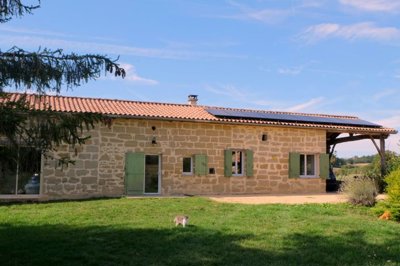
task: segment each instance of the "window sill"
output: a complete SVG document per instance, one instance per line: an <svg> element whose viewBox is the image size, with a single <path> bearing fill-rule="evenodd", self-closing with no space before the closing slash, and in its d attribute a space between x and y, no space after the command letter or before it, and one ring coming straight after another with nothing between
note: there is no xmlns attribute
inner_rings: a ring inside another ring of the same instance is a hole
<svg viewBox="0 0 400 266"><path fill-rule="evenodd" d="M193 173L182 173L182 176L193 176Z"/></svg>

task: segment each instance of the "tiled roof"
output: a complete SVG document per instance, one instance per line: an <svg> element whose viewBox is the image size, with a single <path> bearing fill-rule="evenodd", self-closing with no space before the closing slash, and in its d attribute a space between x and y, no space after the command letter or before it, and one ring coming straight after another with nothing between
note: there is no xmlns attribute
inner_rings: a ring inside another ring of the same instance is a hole
<svg viewBox="0 0 400 266"><path fill-rule="evenodd" d="M346 116L315 114L280 112L261 111L227 108L203 106L198 105L161 103L120 100L59 96L48 95L40 96L32 94L27 94L26 98L33 108L41 110L50 107L53 111L79 113L98 113L106 115L121 117L130 117L169 120L216 122L217 123L269 125L280 126L308 128L316 128L325 129L333 131L359 133L368 133L391 134L397 133L395 129L382 127L355 126L334 124L323 124L303 122L275 121L259 119L225 118L215 116L206 111L210 108L216 109L243 111L262 112L279 114L334 118L351 119L358 119L357 117L351 116ZM12 93L9 101L15 101L26 94Z"/></svg>

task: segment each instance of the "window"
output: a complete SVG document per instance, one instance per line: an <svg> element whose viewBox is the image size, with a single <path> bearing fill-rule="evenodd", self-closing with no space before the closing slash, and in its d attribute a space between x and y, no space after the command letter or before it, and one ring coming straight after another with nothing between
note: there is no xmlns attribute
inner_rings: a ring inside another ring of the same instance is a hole
<svg viewBox="0 0 400 266"><path fill-rule="evenodd" d="M0 195L35 194L39 194L40 188L40 177L39 177L41 161L41 153L33 148L23 147L16 151L3 146L4 147L0 147Z"/></svg>
<svg viewBox="0 0 400 266"><path fill-rule="evenodd" d="M312 154L300 154L300 177L315 177L316 175L316 156Z"/></svg>
<svg viewBox="0 0 400 266"><path fill-rule="evenodd" d="M235 176L239 176L243 175L243 152L241 151L237 151L233 150L232 153L232 175Z"/></svg>
<svg viewBox="0 0 400 266"><path fill-rule="evenodd" d="M193 174L193 164L192 157L186 157L184 158L183 159L183 164L182 168L183 170L182 169L183 174L189 175Z"/></svg>

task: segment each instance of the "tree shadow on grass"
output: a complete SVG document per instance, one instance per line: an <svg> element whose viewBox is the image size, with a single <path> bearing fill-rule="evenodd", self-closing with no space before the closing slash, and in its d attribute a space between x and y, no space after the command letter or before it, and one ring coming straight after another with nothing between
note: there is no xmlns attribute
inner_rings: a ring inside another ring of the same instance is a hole
<svg viewBox="0 0 400 266"><path fill-rule="evenodd" d="M93 226L89 227L70 227L63 225L46 225L30 226L2 224L0 228L0 265L130 265L283 265L388 265L400 263L400 235L394 236L392 240L379 244L372 244L366 241L362 231L351 231L346 235L331 237L322 236L317 234L292 234L284 239L285 248L272 250L245 247L244 242L251 241L264 241L269 239L261 240L253 235L248 235L229 233L194 226L186 228L154 229L147 229Z"/></svg>

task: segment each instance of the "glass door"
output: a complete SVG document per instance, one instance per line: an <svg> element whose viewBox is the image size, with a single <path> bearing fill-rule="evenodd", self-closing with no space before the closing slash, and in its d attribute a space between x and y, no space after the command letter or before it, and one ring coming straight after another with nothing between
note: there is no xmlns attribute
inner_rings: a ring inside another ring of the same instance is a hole
<svg viewBox="0 0 400 266"><path fill-rule="evenodd" d="M160 156L158 155L146 155L145 158L145 176L144 193L149 194L157 194L159 193L160 183Z"/></svg>

